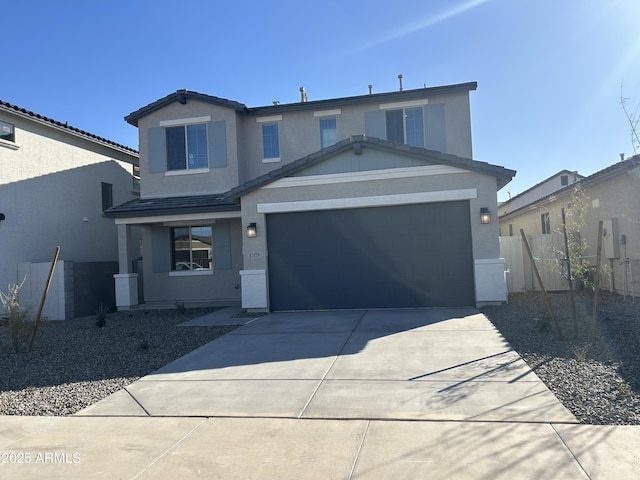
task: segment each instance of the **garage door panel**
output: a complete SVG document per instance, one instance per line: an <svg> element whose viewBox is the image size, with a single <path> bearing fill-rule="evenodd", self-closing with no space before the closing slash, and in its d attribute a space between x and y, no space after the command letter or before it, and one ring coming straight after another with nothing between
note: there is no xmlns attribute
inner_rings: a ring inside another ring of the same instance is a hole
<svg viewBox="0 0 640 480"><path fill-rule="evenodd" d="M339 308L369 308L473 305L474 299L470 225L468 202L448 202L448 203L274 214L267 217L270 298L272 310Z"/></svg>

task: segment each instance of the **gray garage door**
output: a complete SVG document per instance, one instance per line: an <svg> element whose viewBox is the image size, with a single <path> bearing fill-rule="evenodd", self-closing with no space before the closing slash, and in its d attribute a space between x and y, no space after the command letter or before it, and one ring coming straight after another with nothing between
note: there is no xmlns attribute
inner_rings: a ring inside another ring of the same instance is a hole
<svg viewBox="0 0 640 480"><path fill-rule="evenodd" d="M270 214L267 218L269 281L271 310L289 310L450 306L472 306L475 302L469 208L468 201L354 209Z"/></svg>

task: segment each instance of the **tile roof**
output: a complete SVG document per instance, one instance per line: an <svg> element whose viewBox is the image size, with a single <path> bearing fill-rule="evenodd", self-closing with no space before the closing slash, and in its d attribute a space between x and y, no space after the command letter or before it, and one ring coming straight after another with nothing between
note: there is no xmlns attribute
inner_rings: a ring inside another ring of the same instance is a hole
<svg viewBox="0 0 640 480"><path fill-rule="evenodd" d="M290 163L235 188L224 194L224 198L234 201L246 194L281 178L292 175L310 166L325 160L330 157L349 149L374 148L421 159L427 162L452 166L497 177L498 189L507 184L516 175L515 171L491 164L440 152L361 135L357 135Z"/></svg>
<svg viewBox="0 0 640 480"><path fill-rule="evenodd" d="M223 198L218 194L212 195L200 195L173 197L145 198L135 199L120 205L112 207L104 212L106 217L119 218L150 216L156 216L176 214L234 211L240 211L240 206Z"/></svg>
<svg viewBox="0 0 640 480"><path fill-rule="evenodd" d="M58 129L103 145L116 149L133 156L138 157L138 151L129 147L80 129L71 126L66 122L61 122L20 107L4 101L0 100L0 111L5 111Z"/></svg>
<svg viewBox="0 0 640 480"><path fill-rule="evenodd" d="M529 208L534 205L541 204L557 197L569 194L577 187L585 188L593 184L614 176L621 174L640 166L640 153L627 159L613 164L605 168L570 185L566 186L528 204L500 216L500 218L505 218Z"/></svg>

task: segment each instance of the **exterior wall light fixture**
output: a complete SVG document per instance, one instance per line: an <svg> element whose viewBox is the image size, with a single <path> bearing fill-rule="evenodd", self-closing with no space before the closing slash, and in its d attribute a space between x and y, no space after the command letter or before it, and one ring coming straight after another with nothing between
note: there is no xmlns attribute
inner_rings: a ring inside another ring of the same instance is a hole
<svg viewBox="0 0 640 480"><path fill-rule="evenodd" d="M483 206L480 210L480 218L481 224L489 224L491 221L491 215L488 208Z"/></svg>
<svg viewBox="0 0 640 480"><path fill-rule="evenodd" d="M248 238L253 238L257 236L257 228L256 223L250 223L247 227L246 234Z"/></svg>
<svg viewBox="0 0 640 480"><path fill-rule="evenodd" d="M6 218L4 213L0 213L0 222L4 220L6 219L4 218Z"/></svg>

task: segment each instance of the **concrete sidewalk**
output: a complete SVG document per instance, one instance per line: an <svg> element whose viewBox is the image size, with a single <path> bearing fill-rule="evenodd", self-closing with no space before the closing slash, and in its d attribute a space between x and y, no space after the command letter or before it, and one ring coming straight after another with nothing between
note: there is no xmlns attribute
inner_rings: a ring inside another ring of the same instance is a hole
<svg viewBox="0 0 640 480"><path fill-rule="evenodd" d="M503 339L485 317L473 309L432 310L321 312L270 314L238 328L72 417L0 417L0 478L115 478L328 479L429 478L608 479L637 478L640 472L640 427L580 426ZM195 322L215 324L229 321L230 310Z"/></svg>
<svg viewBox="0 0 640 480"><path fill-rule="evenodd" d="M640 432L639 427L621 427L531 423L335 420L255 418L173 418L3 417L0 421L0 476L7 479L115 479L282 479L456 479L568 479L637 479L639 470Z"/></svg>

